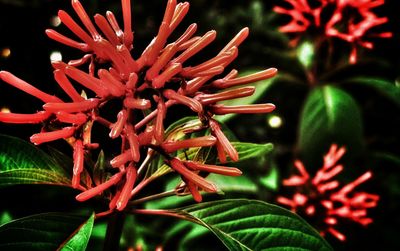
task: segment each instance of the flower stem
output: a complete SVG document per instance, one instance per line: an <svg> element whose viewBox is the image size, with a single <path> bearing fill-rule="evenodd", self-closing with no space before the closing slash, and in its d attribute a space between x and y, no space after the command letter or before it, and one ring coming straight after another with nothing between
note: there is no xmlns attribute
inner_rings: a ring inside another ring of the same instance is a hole
<svg viewBox="0 0 400 251"><path fill-rule="evenodd" d="M123 228L126 215L123 213L118 212L116 213L111 215L108 222L105 240L103 248L104 251L118 251L119 249L120 238L121 238Z"/></svg>

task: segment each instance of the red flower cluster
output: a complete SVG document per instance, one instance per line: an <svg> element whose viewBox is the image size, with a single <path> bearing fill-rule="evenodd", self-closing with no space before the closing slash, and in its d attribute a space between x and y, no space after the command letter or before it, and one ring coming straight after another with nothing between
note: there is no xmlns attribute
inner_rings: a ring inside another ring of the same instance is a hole
<svg viewBox="0 0 400 251"><path fill-rule="evenodd" d="M385 23L388 21L388 17L378 17L371 9L384 4L384 0L318 0L319 4L315 7L311 7L308 0L284 0L293 6L293 9L287 9L277 6L274 9L275 12L291 16L292 20L284 26L280 27L280 31L288 33L297 33L306 32L312 25L321 30L326 37L335 37L348 42L352 45L352 50L350 56L350 63L356 63L357 57L357 45L370 49L373 49L373 43L365 40L369 37L377 37L388 38L392 37L392 32L387 32L372 34L368 34L370 29ZM325 10L332 7L334 9L329 19L329 21L323 24L321 22L321 13ZM344 15L346 9L351 9L358 13L357 16L348 16Z"/></svg>
<svg viewBox="0 0 400 251"><path fill-rule="evenodd" d="M371 218L367 217L367 209L376 207L379 197L378 195L361 192L352 192L356 187L372 177L372 172L367 172L352 182L342 187L339 187L339 182L332 179L338 174L343 171L343 166L337 164L338 160L345 154L345 147L338 148L334 143L328 152L324 157L324 162L322 167L312 179L301 161L296 160L294 164L300 175L292 175L290 178L283 181L283 186L296 187L296 191L291 199L279 196L277 201L282 204L288 206L292 211L312 217L323 217L323 221L317 226L323 236L328 232L343 242L346 237L335 228L339 221L347 219L365 226L373 222Z"/></svg>
<svg viewBox="0 0 400 251"><path fill-rule="evenodd" d="M53 63L55 80L69 97L69 102L43 92L6 71L0 71L0 78L9 84L43 101L43 110L33 114L0 113L0 121L8 123L43 123L42 132L31 136L31 142L38 144L65 138L73 147L73 156L74 162L72 186L84 191L77 196L77 200L84 201L102 193L106 190L110 191L110 210L123 210L131 198L150 181L143 178L143 174L155 152L161 154L168 165L181 175L196 201L201 201L200 189L209 192L217 192L216 186L205 179L199 172L208 172L234 176L242 174L238 169L201 163L177 158L174 153L180 149L215 146L221 163L225 163L228 155L233 162L238 160L238 153L223 133L219 124L212 116L233 113L269 113L276 107L272 104L265 104L234 106L225 106L217 102L253 95L255 87L231 88L273 77L278 70L271 68L249 76L238 77L238 72L233 70L222 78L217 78L238 55L238 46L247 38L249 31L247 27L243 29L214 57L198 65L185 67L186 62L213 41L216 37L216 31L210 31L202 36L194 36L197 26L194 22L175 42L167 43L169 37L188 12L189 2L179 3L175 0L168 1L165 13L157 35L147 47L139 58L134 59L131 54L134 37L131 27L131 0L122 0L123 30L112 12L107 12L105 16L96 13L93 23L79 1L72 0L72 6L84 27L80 26L69 14L61 9L58 14L61 21L78 37L79 41L67 37L53 30L46 30L46 34L54 40L87 53L79 60ZM114 171L110 178L101 181L97 179L82 185L81 176L85 169L85 160L89 151L100 146L96 143L92 143L92 127L95 122L110 129L109 137L113 140L121 138L121 152L110 161ZM212 135L179 141L166 139L164 135L164 122L169 108L175 105L185 105L197 114L201 123L200 127L188 132L210 129ZM111 122L102 116L103 107L111 100L119 100L121 104L120 110L115 116L115 121ZM86 64L90 65L87 73L78 67ZM80 94L83 89L92 99Z"/></svg>

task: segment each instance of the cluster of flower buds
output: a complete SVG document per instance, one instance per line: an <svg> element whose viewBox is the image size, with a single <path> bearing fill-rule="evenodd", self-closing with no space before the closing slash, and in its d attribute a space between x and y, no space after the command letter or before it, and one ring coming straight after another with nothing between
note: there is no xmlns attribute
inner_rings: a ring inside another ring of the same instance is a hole
<svg viewBox="0 0 400 251"><path fill-rule="evenodd" d="M365 173L352 182L341 187L338 181L333 178L343 171L343 166L337 163L344 154L345 150L344 146L339 149L337 145L333 144L328 152L324 157L323 167L318 171L314 177L310 177L302 162L297 160L294 164L298 173L283 181L284 186L293 187L297 188L292 198L287 198L280 195L276 200L281 204L287 206L293 211L309 217L323 217L321 222L315 223L323 236L328 232L343 242L347 237L335 228L339 221L348 220L365 226L373 222L372 218L367 217L367 209L376 207L379 199L378 195L361 192L355 192L353 191L357 186L371 178L372 174L370 171Z"/></svg>
<svg viewBox="0 0 400 251"><path fill-rule="evenodd" d="M349 60L353 65L357 60L357 46L361 46L369 49L373 49L373 43L365 40L369 37L375 37L388 38L392 37L392 32L372 33L369 30L388 21L388 17L379 17L371 10L384 4L384 0L318 0L318 5L311 5L309 0L284 0L294 7L291 9L287 9L277 6L274 9L275 12L291 16L292 20L284 26L280 27L280 31L288 33L301 33L306 32L309 28L313 27L319 30L326 38L335 37L350 43L352 47ZM321 14L333 8L332 14L329 17L328 21L323 23ZM351 16L346 16L346 10L353 10L355 14L348 14ZM296 45L299 37L292 42Z"/></svg>
<svg viewBox="0 0 400 251"><path fill-rule="evenodd" d="M72 39L50 29L45 32L52 39L86 53L81 59L65 62L53 62L54 78L71 100L66 101L43 92L6 71L0 71L1 80L43 101L43 110L32 114L0 113L0 121L7 123L43 123L42 131L31 137L31 142L38 144L65 138L73 147L73 156L74 162L72 186L83 191L76 199L82 202L106 191L111 191L110 201L110 210L124 210L129 200L147 183L139 180L155 152L163 156L165 163L181 176L196 201L202 201L199 189L209 192L217 192L216 186L205 179L203 173L216 173L224 175L241 175L240 171L234 168L204 164L203 162L179 159L174 152L179 150L196 147L216 147L220 162L226 164L228 156L232 161L237 161L239 157L236 150L224 134L219 123L212 116L233 113L269 113L276 107L271 103L263 104L232 106L217 103L221 101L250 96L255 92L255 87L240 86L273 77L278 70L272 68L246 76L238 76L238 71L233 70L222 77L218 77L238 55L238 46L247 38L249 31L247 27L243 29L214 57L198 65L186 66L187 61L212 42L216 37L216 31L210 31L202 36L195 36L197 25L193 22L175 42L167 43L169 37L188 12L189 2L179 3L175 0L169 0L158 33L144 51L139 58L134 59L131 53L134 37L131 26L131 0L122 0L123 30L112 12L107 12L105 16L96 13L93 23L79 1L72 0L72 6L84 28L62 9L58 13L59 18L79 40ZM82 183L81 176L85 169L85 159L91 149L99 148L99 143L92 143L92 128L94 123L108 127L110 140L121 139L121 150L109 163L114 170L108 179L98 182L94 179L93 186ZM175 105L186 106L198 115L202 130L210 129L211 135L183 140L170 140L165 137L164 123L169 108ZM121 106L112 122L103 115L105 105L111 100L118 100ZM87 72L79 68L85 65L89 67Z"/></svg>

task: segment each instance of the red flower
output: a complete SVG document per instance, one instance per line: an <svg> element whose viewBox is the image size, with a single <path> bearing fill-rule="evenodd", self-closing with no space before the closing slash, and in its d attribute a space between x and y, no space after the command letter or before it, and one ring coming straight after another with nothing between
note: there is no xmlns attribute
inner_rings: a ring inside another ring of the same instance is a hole
<svg viewBox="0 0 400 251"><path fill-rule="evenodd" d="M294 163L299 175L292 175L290 178L283 181L283 185L296 188L295 192L292 198L288 198L279 196L277 200L280 203L289 207L292 211L312 217L323 217L323 221L317 226L323 236L328 232L343 242L346 238L344 234L340 233L336 228L339 222L346 219L365 226L373 222L372 218L367 217L367 209L376 207L379 197L378 195L361 192L352 191L359 185L372 177L372 172L367 172L352 182L346 185L341 187L338 181L333 178L343 171L343 166L336 164L345 153L345 147L338 148L334 143L328 152L324 157L324 163L322 167L312 179L303 164L298 160Z"/></svg>
<svg viewBox="0 0 400 251"><path fill-rule="evenodd" d="M291 33L301 33L305 32L313 26L319 29L326 38L335 37L351 43L352 49L349 60L352 64L356 63L357 57L357 46L361 46L369 49L373 49L373 42L367 41L368 37L375 37L388 38L392 37L392 32L373 33L371 34L370 30L375 27L388 22L388 17L379 17L371 10L374 8L384 4L384 0L318 0L319 4L317 7L311 7L307 0L285 0L293 6L293 9L285 9L278 6L274 8L275 12L282 14L290 15L293 21L281 27L279 31ZM332 14L326 23L321 24L321 13L329 8L333 8ZM354 10L356 14L344 14L347 9ZM293 41L296 43L298 38Z"/></svg>
<svg viewBox="0 0 400 251"><path fill-rule="evenodd" d="M217 121L212 118L216 114L239 113L268 113L276 107L272 104L263 104L243 106L223 106L216 102L253 95L255 88L239 86L273 77L277 71L273 68L243 77L237 77L238 72L233 70L223 78L218 77L238 55L238 46L247 38L249 31L247 27L243 29L214 57L198 65L187 65L187 61L216 39L216 31L211 31L199 37L195 36L197 25L193 23L176 41L168 43L169 37L188 12L189 2L179 3L175 0L169 0L158 33L139 58L133 58L132 53L134 36L131 27L131 5L129 0L122 0L123 26L122 29L113 13L108 11L106 15L95 14L93 23L79 1L73 0L71 4L84 27L80 26L69 14L62 10L58 12L59 19L76 35L77 39L69 38L51 29L46 30L47 35L52 39L86 53L81 59L67 62L53 62L55 80L68 96L70 100L62 100L39 90L8 72L0 71L0 79L43 101L43 110L33 114L0 113L0 121L8 123L43 123L42 131L32 136L31 141L37 144L64 138L74 147L74 161L72 186L84 191L76 197L80 201L87 200L106 191L110 198L110 212L115 209L123 210L130 199L152 180L143 177L149 163L155 152L159 152L170 167L180 174L197 202L202 200L198 188L208 192L217 192L216 186L205 179L199 172L210 172L226 175L241 175L238 169L212 165L177 159L175 152L182 149L197 147L217 147L221 162L225 162L227 154L234 162L238 160L238 153L223 133ZM121 138L121 150L108 164L115 169L111 174L105 175L108 179L94 178L94 186L81 184L80 174L86 169L85 160L90 150L100 145L92 142L92 127L95 122L106 127L110 130L108 137L112 140ZM185 105L198 115L202 130L210 128L213 135L178 141L165 138L164 121L170 108L175 105ZM122 100L122 104L113 122L102 117L103 106L112 100ZM90 65L88 72L82 71L79 67L86 64ZM92 98L87 98L79 94L83 90ZM71 83L71 79L80 84L80 88ZM113 185L116 189L110 190Z"/></svg>

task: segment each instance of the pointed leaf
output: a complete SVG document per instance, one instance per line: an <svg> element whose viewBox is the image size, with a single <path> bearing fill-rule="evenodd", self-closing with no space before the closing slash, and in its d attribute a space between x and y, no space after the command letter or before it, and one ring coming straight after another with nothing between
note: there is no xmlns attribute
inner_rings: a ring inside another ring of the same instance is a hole
<svg viewBox="0 0 400 251"><path fill-rule="evenodd" d="M42 214L34 215L12 221L0 226L0 250L7 250L11 251L28 250L36 251L56 250L59 248L62 250L85 250L91 231L93 224L94 214L87 221L87 217L73 215L69 215L64 213L46 213Z"/></svg>
<svg viewBox="0 0 400 251"><path fill-rule="evenodd" d="M309 95L306 100L303 109L300 120L298 146L301 154L301 158L307 165L314 166L316 161L320 161L320 158L329 147L330 144L335 143L346 146L347 150L346 157L356 155L362 150L363 142L362 136L363 132L361 114L358 106L352 97L342 90L332 86L316 87Z"/></svg>
<svg viewBox="0 0 400 251"><path fill-rule="evenodd" d="M82 251L86 250L87 245L89 241L92 231L94 223L94 214L92 214L89 219L78 228L76 233L74 233L68 241L64 244L59 247L60 250L65 251L71 250L72 251Z"/></svg>
<svg viewBox="0 0 400 251"><path fill-rule="evenodd" d="M20 139L4 135L0 135L0 186L20 184L45 184L65 186L70 186L71 183L69 174L55 161L48 155L36 147Z"/></svg>
<svg viewBox="0 0 400 251"><path fill-rule="evenodd" d="M224 200L198 204L191 206L174 210L164 211L166 215L176 216L199 224L211 230L225 245L230 250L332 250L329 244L309 225L305 221L295 214L285 209L259 201L238 199L240 200Z"/></svg>

